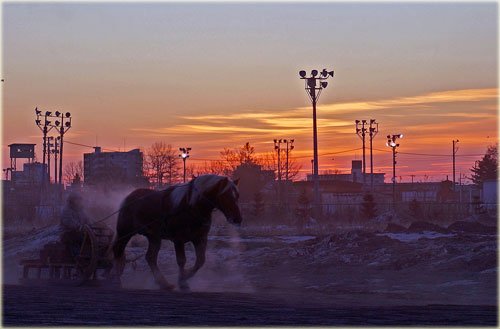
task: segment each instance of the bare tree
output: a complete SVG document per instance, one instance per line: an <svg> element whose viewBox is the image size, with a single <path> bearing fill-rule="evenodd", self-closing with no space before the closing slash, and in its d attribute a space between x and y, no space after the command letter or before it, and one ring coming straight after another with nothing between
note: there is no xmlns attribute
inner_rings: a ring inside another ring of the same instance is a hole
<svg viewBox="0 0 500 329"><path fill-rule="evenodd" d="M159 188L161 188L165 182L170 185L176 182L180 177L180 167L178 155L173 149L171 145L163 142L156 142L147 150L144 164L146 176Z"/></svg>
<svg viewBox="0 0 500 329"><path fill-rule="evenodd" d="M258 164L258 160L255 154L255 148L248 142L241 147L232 150L225 147L220 153L222 161L224 175L230 176L239 165L244 164Z"/></svg>
<svg viewBox="0 0 500 329"><path fill-rule="evenodd" d="M223 161L219 160L214 160L212 161L207 161L203 162L203 164L197 166L194 170L196 176L207 174L224 175L225 173L225 167Z"/></svg>
<svg viewBox="0 0 500 329"><path fill-rule="evenodd" d="M276 172L276 177L279 175L277 174L278 168L277 154L275 151L271 151L259 155L257 159L257 163L261 165L263 170L272 170ZM288 178L293 181L298 175L302 167L302 166L297 163L292 157L290 151L288 162ZM281 155L280 167L282 174L282 178L284 179L286 171L286 155L283 151Z"/></svg>
<svg viewBox="0 0 500 329"><path fill-rule="evenodd" d="M63 179L65 184L71 184L77 175L78 175L81 180L83 180L84 176L84 171L83 164L82 160L77 162L71 162L67 163L64 167L63 174Z"/></svg>

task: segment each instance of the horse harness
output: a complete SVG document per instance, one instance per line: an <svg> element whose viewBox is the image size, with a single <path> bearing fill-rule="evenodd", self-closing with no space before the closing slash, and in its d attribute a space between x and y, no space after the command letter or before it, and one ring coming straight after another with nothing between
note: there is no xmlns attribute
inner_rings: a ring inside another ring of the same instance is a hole
<svg viewBox="0 0 500 329"><path fill-rule="evenodd" d="M189 205L193 192L197 192L201 198L203 198L211 207L216 208L215 204L201 193L199 191L194 184L196 177L188 183L188 190L186 194L181 202L180 206L176 207L176 211L168 211L169 208L172 208L169 203L166 207L164 215L160 218L161 222L161 232L164 237L168 235L167 227L168 219L176 216L185 211L190 212L193 217L202 219L201 226L210 226L209 222L205 220L204 216L199 213L199 211L195 214L195 209ZM165 205L165 199L170 197L170 193L171 194L175 188L175 186L169 186L166 190L162 191L166 194L162 197L162 204Z"/></svg>

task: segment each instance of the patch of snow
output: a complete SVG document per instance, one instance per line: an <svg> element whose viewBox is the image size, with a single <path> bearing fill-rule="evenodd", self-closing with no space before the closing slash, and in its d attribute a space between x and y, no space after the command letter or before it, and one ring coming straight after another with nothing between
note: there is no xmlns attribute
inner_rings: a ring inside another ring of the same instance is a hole
<svg viewBox="0 0 500 329"><path fill-rule="evenodd" d="M287 243L288 244L299 242L301 242L314 239L317 238L314 236L280 236L276 237L278 238L283 242Z"/></svg>
<svg viewBox="0 0 500 329"><path fill-rule="evenodd" d="M249 237L245 238L239 237L219 236L209 236L208 240L211 241L221 241L234 243L247 242L256 242L263 243L274 242L274 239L271 237Z"/></svg>
<svg viewBox="0 0 500 329"><path fill-rule="evenodd" d="M440 284L440 286L445 287L453 286L468 285L473 285L478 284L478 282L471 280L456 280L458 281L445 282L447 283Z"/></svg>
<svg viewBox="0 0 500 329"><path fill-rule="evenodd" d="M491 268L481 271L480 274L495 273L497 272L497 268L495 267L493 268Z"/></svg>
<svg viewBox="0 0 500 329"><path fill-rule="evenodd" d="M432 239L440 238L445 237L452 237L456 235L454 234L446 234L434 232L426 231L422 232L424 233L379 233L376 235L381 236L386 236L392 239L398 240L402 242L410 242L418 240L423 238Z"/></svg>
<svg viewBox="0 0 500 329"><path fill-rule="evenodd" d="M221 241L234 243L249 242L259 243L282 242L289 244L310 240L317 238L314 236L302 236L284 235L279 236L269 237L241 237L219 236L209 236L209 241Z"/></svg>
<svg viewBox="0 0 500 329"><path fill-rule="evenodd" d="M56 241L59 241L60 233L60 228L58 224L53 226L47 227L22 237L13 238L8 240L9 241L4 241L3 250L5 257L15 256L21 254L29 252L37 252L42 249L45 244Z"/></svg>

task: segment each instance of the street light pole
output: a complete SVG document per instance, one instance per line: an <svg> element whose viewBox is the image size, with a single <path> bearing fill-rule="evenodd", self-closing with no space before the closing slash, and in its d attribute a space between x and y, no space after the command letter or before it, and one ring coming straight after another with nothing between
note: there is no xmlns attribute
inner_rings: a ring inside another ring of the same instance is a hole
<svg viewBox="0 0 500 329"><path fill-rule="evenodd" d="M305 89L311 100L313 108L313 155L314 159L313 166L314 195L315 215L318 219L321 215L321 209L319 188L318 165L318 152L317 129L316 109L316 105L322 90L327 87L328 83L325 81L329 76L333 77L335 71L328 71L324 68L318 77L318 70L312 70L310 76L306 77L307 73L303 69L299 73L300 79L305 80Z"/></svg>
<svg viewBox="0 0 500 329"><path fill-rule="evenodd" d="M59 145L60 136L59 136L55 138L54 143L54 147L53 151L54 155L54 176L55 184L58 184L58 179L57 175L58 169L57 163L58 159Z"/></svg>
<svg viewBox="0 0 500 329"><path fill-rule="evenodd" d="M35 110L36 118L35 122L36 124L42 132L43 136L43 160L42 183L42 187L45 186L45 182L47 174L47 171L45 167L46 163L47 155L47 134L53 127L52 123L47 119L53 116L51 112L47 111L45 112L42 125L42 111L36 107Z"/></svg>
<svg viewBox="0 0 500 329"><path fill-rule="evenodd" d="M294 139L289 140L285 139L284 141L286 144L286 171L285 180L288 181L289 179L289 153L294 149L293 142L294 144Z"/></svg>
<svg viewBox="0 0 500 329"><path fill-rule="evenodd" d="M460 141L457 139L452 141L453 148L452 149L453 167L453 191L455 191L455 157L457 150L458 152L458 147L455 145Z"/></svg>
<svg viewBox="0 0 500 329"><path fill-rule="evenodd" d="M278 187L277 191L278 197L278 203L280 210L281 208L282 194L281 187L282 189L281 181L282 177L281 166L281 143L283 143L283 139L274 139L274 147L277 153L277 157L278 175Z"/></svg>
<svg viewBox="0 0 500 329"><path fill-rule="evenodd" d="M64 135L71 127L71 116L70 112L66 112L64 115L58 111L55 112L56 117L60 118L61 121L56 121L55 124L59 128L60 138L59 147L60 145L59 154L59 179L58 177L59 184L63 184L62 178L63 160L63 141Z"/></svg>
<svg viewBox="0 0 500 329"><path fill-rule="evenodd" d="M396 183L396 153L397 155L396 148L399 147L399 144L395 142L398 138L402 138L404 136L401 134L395 134L391 135L387 135L387 139L388 139L386 144L387 146L392 148L393 160L393 175L392 179L393 183L393 192L392 190L393 198L393 207L395 207L396 199L395 189Z"/></svg>
<svg viewBox="0 0 500 329"><path fill-rule="evenodd" d="M55 145L51 142L54 140L54 137L53 136L47 137L47 165L48 181L50 186L51 179L50 175L51 167L51 153L53 153L53 149L51 148Z"/></svg>
<svg viewBox="0 0 500 329"><path fill-rule="evenodd" d="M371 187L371 191L373 192L374 177L373 176L373 139L376 135L378 132L378 124L375 119L370 119L369 135L370 139L370 177L371 183L370 181Z"/></svg>
<svg viewBox="0 0 500 329"><path fill-rule="evenodd" d="M361 120L361 128L360 125L360 120L355 120L356 126L356 133L360 138L362 141L362 150L363 158L362 162L363 168L363 184L365 184L366 170L365 148L365 138L367 130L364 125L368 124L366 120Z"/></svg>
<svg viewBox="0 0 500 329"><path fill-rule="evenodd" d="M277 169L278 181L281 182L282 175L281 172L281 163L280 159L281 151L281 143L283 143L283 140L281 139L274 139L274 147L277 153Z"/></svg>
<svg viewBox="0 0 500 329"><path fill-rule="evenodd" d="M189 159L189 151L192 149L189 147L185 148L179 148L179 151L183 152L178 156L182 158L183 162L183 180L184 184L186 181L186 161L188 157Z"/></svg>

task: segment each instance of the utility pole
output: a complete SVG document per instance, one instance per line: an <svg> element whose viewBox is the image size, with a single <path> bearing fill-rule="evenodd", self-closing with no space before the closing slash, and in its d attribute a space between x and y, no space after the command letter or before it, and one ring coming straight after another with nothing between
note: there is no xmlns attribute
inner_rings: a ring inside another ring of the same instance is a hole
<svg viewBox="0 0 500 329"><path fill-rule="evenodd" d="M274 139L274 147L277 153L277 157L278 175L278 187L277 191L278 197L278 203L280 209L281 207L282 197L281 188L282 190L281 178L282 180L281 163L281 145L284 141L281 139Z"/></svg>
<svg viewBox="0 0 500 329"><path fill-rule="evenodd" d="M392 148L393 160L393 177L392 175L393 189L392 193L393 195L393 207L395 207L396 201L396 195L395 191L396 181L396 153L397 155L396 148L399 147L399 144L395 142L398 138L402 138L404 136L401 134L395 134L391 135L387 135L387 140L388 138L386 145L387 146Z"/></svg>
<svg viewBox="0 0 500 329"><path fill-rule="evenodd" d="M356 126L356 133L360 138L362 141L362 151L363 157L362 161L363 171L363 186L365 183L366 169L365 148L365 138L367 130L368 129L364 126L368 124L366 120L355 120ZM360 124L361 121L361 126Z"/></svg>
<svg viewBox="0 0 500 329"><path fill-rule="evenodd" d="M54 147L53 151L54 155L54 178L55 184L58 184L58 182L60 183L57 176L58 168L57 163L58 159L59 147L60 136L59 136L55 138L54 143Z"/></svg>
<svg viewBox="0 0 500 329"><path fill-rule="evenodd" d="M458 152L458 147L455 145L460 141L457 139L452 141L453 148L452 149L453 167L453 191L455 191L455 183L456 185L455 176L455 157L457 150Z"/></svg>
<svg viewBox="0 0 500 329"><path fill-rule="evenodd" d="M183 162L183 180L184 184L186 181L186 161L188 157L189 159L189 151L192 149L189 147L185 148L179 148L179 151L183 152L178 156L182 158Z"/></svg>
<svg viewBox="0 0 500 329"><path fill-rule="evenodd" d="M286 171L285 180L288 181L289 179L289 153L294 149L293 142L294 144L294 139L289 140L285 139L284 142L285 144L286 142Z"/></svg>
<svg viewBox="0 0 500 329"><path fill-rule="evenodd" d="M59 177L58 179L60 184L63 184L62 178L63 160L63 144L64 146L63 139L64 135L71 127L71 116L70 112L66 112L63 116L63 113L56 111L55 113L56 117L60 119L62 121L56 120L55 123L56 127L59 127L60 140L59 161Z"/></svg>
<svg viewBox="0 0 500 329"><path fill-rule="evenodd" d="M373 139L377 134L379 130L378 128L378 124L375 119L370 119L369 135L370 139L370 177L371 191L373 192L374 179L373 174Z"/></svg>
<svg viewBox="0 0 500 329"><path fill-rule="evenodd" d="M333 77L335 71L328 71L324 68L319 77L317 70L312 70L310 77L306 77L307 73L303 69L299 73L300 79L305 80L305 90L311 100L313 109L313 151L314 157L313 170L314 192L315 216L317 218L321 217L321 207L319 187L318 166L318 146L317 135L316 104L323 89L327 87L328 83L325 81L329 76Z"/></svg>
<svg viewBox="0 0 500 329"><path fill-rule="evenodd" d="M286 143L286 164L285 183L285 203L287 211L288 211L288 191L289 171L289 153L294 149L293 142L294 144L294 139L284 139L284 143Z"/></svg>
<svg viewBox="0 0 500 329"><path fill-rule="evenodd" d="M48 181L50 186L51 179L50 175L51 167L51 160L50 162L51 157L51 153L53 153L53 149L51 148L55 145L51 142L54 140L54 137L52 136L48 137L47 138L47 165Z"/></svg>
<svg viewBox="0 0 500 329"><path fill-rule="evenodd" d="M282 173L281 172L281 163L280 159L281 151L281 145L283 142L283 140L281 139L274 139L274 147L277 153L277 165L278 173L277 171L278 177L278 181L281 182Z"/></svg>
<svg viewBox="0 0 500 329"><path fill-rule="evenodd" d="M37 107L35 109L36 118L35 122L36 124L42 132L43 136L43 161L42 182L42 186L45 186L45 179L47 174L46 171L45 164L46 166L47 150L47 136L48 132L54 127L51 125L51 121L47 119L51 117L51 112L47 111L45 112L43 123L42 122L42 112L40 109L39 111Z"/></svg>

